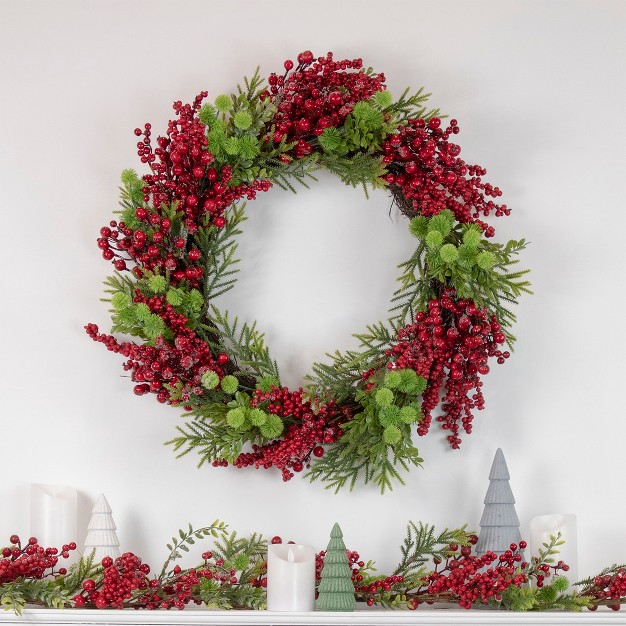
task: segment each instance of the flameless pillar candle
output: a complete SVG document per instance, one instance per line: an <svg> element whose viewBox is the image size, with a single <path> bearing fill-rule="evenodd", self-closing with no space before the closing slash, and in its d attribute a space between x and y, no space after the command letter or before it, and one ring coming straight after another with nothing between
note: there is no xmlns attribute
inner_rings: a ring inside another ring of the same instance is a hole
<svg viewBox="0 0 626 626"><path fill-rule="evenodd" d="M572 583L577 582L577 533L576 516L572 514L554 514L534 517L530 523L530 547L532 556L537 556L544 543L550 545L550 535L556 537L559 532L564 543L556 548L559 552L554 558L555 563L562 560L570 567L567 572L559 571Z"/></svg>
<svg viewBox="0 0 626 626"><path fill-rule="evenodd" d="M311 547L293 544L276 544L268 546L267 581L267 610L272 611L313 611L315 599L315 550Z"/></svg>
<svg viewBox="0 0 626 626"><path fill-rule="evenodd" d="M55 547L60 550L63 544L77 541L77 490L67 486L46 484L31 484L30 529L31 535L37 538L42 547Z"/></svg>

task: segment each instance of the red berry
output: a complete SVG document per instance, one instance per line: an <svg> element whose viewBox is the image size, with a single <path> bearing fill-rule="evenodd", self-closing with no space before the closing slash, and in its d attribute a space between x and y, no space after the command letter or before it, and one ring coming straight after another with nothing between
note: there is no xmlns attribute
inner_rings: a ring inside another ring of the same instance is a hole
<svg viewBox="0 0 626 626"><path fill-rule="evenodd" d="M271 539L271 543L274 544L282 544L282 538L279 536L275 536Z"/></svg>

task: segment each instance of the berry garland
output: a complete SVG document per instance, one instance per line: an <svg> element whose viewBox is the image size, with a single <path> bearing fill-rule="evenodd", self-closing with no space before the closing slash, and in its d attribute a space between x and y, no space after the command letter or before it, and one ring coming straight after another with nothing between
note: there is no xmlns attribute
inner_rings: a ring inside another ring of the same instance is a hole
<svg viewBox="0 0 626 626"><path fill-rule="evenodd" d="M174 103L175 117L153 147L151 124L136 129L138 155L151 171L140 177L132 170L123 171L120 217L101 229L98 246L117 271L105 283L115 332L133 336L139 341L120 340L88 323L87 335L123 356L137 395L153 394L160 403L183 407L188 420L169 443L182 455L196 449L202 464L279 469L284 481L308 467L308 476L337 490L361 480L374 482L384 491L403 478L399 472L422 464L411 434L427 435L435 412L452 448L460 447L460 428L470 434L475 410L484 408L481 377L489 372L490 359L504 364L514 339L511 328L516 318L509 308L529 286L524 271L515 267L525 240L493 243L494 227L483 220L510 214L508 206L495 203L502 191L483 180L486 170L460 159L460 147L451 140L460 130L454 118L444 125L436 110L426 110L423 90L394 100L385 85L385 76L363 68L362 59L335 61L331 53L317 59L308 51L299 54L297 65L288 59L283 74L270 74L265 85L258 72L232 95L219 95L211 105L204 91L190 104ZM241 233L245 203L275 185L294 190L293 183L307 184L318 169L326 169L353 187L388 189L399 210L409 218L409 231L418 241L414 254L400 266L401 272L387 322L374 324L358 335L360 349L331 355L331 363L316 363L304 389L293 391L281 385L278 369L256 324L244 323L217 308L218 297L236 284L236 236Z"/></svg>
<svg viewBox="0 0 626 626"><path fill-rule="evenodd" d="M20 613L27 603L56 608L183 609L189 604L206 605L213 609L262 609L266 608L267 564L267 543L259 533L243 538L217 519L212 525L198 529L181 529L168 545L169 554L158 575L134 553L127 552L115 559L105 556L100 563L93 563L93 553L68 568L58 567L59 557L66 558L76 547L74 543L58 548L43 548L33 536L23 547L18 534L10 537L11 546L0 550L0 607ZM376 574L373 561L365 562L357 551L346 550L356 600L386 608L415 609L421 604L455 603L466 610L483 604L516 611L541 610L595 610L602 605L617 610L626 600L626 565L615 565L575 585L579 591L568 591L569 583L565 575L569 568L563 561L554 562L560 540L558 535L545 544L538 555L525 559L526 542L521 541L500 555L490 552L479 556L472 552L478 537L462 528L438 532L429 524L409 522L406 537L400 547L402 558L391 575ZM211 536L215 538L213 549L202 551L200 565L184 569L174 563L198 541ZM326 553L322 551L316 555L316 591L320 584ZM277 535L271 543L283 543Z"/></svg>

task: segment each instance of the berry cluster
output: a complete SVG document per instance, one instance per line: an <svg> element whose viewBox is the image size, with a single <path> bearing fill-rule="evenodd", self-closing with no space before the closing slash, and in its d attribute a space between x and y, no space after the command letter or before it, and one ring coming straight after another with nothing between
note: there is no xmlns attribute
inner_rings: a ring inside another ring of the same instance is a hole
<svg viewBox="0 0 626 626"><path fill-rule="evenodd" d="M451 596L462 608L470 609L474 603L488 603L492 598L499 602L502 598L502 592L512 585L519 587L527 582L527 576L523 571L527 566L516 544L511 544L510 550L499 556L490 551L481 556L472 555L470 547L463 547L459 554L447 559L440 569L436 569L424 581L427 586L428 595L439 597ZM414 609L419 605L419 599L412 602ZM525 542L521 542L520 549L525 548ZM516 572L519 566L520 573Z"/></svg>
<svg viewBox="0 0 626 626"><path fill-rule="evenodd" d="M66 568L62 567L57 570L55 568L59 561L59 557L67 559L71 551L76 549L76 543L64 544L60 551L54 547L44 548L38 544L38 540L34 537L30 537L26 545L22 547L20 537L13 534L9 539L11 547L2 548L0 562L0 584L9 583L21 578L30 578L39 579L56 574L63 575L67 573Z"/></svg>
<svg viewBox="0 0 626 626"><path fill-rule="evenodd" d="M610 573L598 575L591 582L582 589L581 595L591 596L596 604L590 606L590 610L596 610L599 604L604 604L614 610L619 610L621 605L619 601L626 596L626 567L619 567Z"/></svg>
<svg viewBox="0 0 626 626"><path fill-rule="evenodd" d="M422 400L423 417L418 426L418 434L423 436L428 432L432 419L432 412L439 405L442 388L444 393L441 403L443 414L437 418L444 430L449 431L447 438L452 448L458 448L461 442L459 435L459 421L467 434L472 433L473 409L484 409L481 375L489 373L488 359L494 357L500 365L510 356L509 351L502 351L497 347L507 340L495 316L490 316L486 310L479 308L470 300L456 300L454 290L446 289L440 299L433 299L428 304L427 311L416 314L414 323L408 325L398 331L398 343L385 353L391 360L387 368L410 368L428 381Z"/></svg>
<svg viewBox="0 0 626 626"><path fill-rule="evenodd" d="M383 149L383 162L389 165L390 172L385 177L401 207L408 208L410 214L428 216L437 214L446 209L451 210L459 223L473 222L479 225L487 237L492 237L496 230L482 220L493 212L496 216L509 215L510 209L505 205L496 205L489 197L496 198L502 195L501 189L481 181L487 170L479 166L466 164L459 156L461 147L449 141L451 135L458 134L459 128L457 120L451 120L444 130L438 117L433 117L428 122L423 119L413 119L385 142Z"/></svg>
<svg viewBox="0 0 626 626"><path fill-rule="evenodd" d="M283 437L264 445L253 444L251 452L241 453L234 463L235 467L253 466L268 469L274 466L280 470L284 481L290 480L297 473L301 472L309 462L312 455L319 458L324 455L324 449L320 444L329 444L335 442L342 433L339 425L351 418L348 409L337 407L333 402L314 406L311 400L304 399L302 388L294 392L288 389L272 386L268 393L256 388L250 404L256 408L261 408L269 413L281 417L287 425ZM216 461L214 465L225 465L226 461Z"/></svg>
<svg viewBox="0 0 626 626"><path fill-rule="evenodd" d="M102 579L97 582L91 578L86 579L82 584L83 591L73 598L75 606L82 607L88 602L101 609L109 607L123 609L126 601L130 600L135 590L144 590L148 588L148 582L147 575L150 571L149 566L142 563L140 558L128 551L114 560L107 556L102 560L103 574Z"/></svg>
<svg viewBox="0 0 626 626"><path fill-rule="evenodd" d="M275 130L268 138L277 143L284 141L297 142L292 152L293 158L301 158L313 152L313 140L327 128L341 125L356 103L369 98L376 92L384 89L384 74L370 75L363 71L362 59L334 61L332 53L316 59L309 50L298 55L298 64L295 69L292 61L288 60L284 62L285 71L284 75L270 74L268 81L270 87L268 95L277 106L277 112L274 118Z"/></svg>
<svg viewBox="0 0 626 626"><path fill-rule="evenodd" d="M109 225L101 228L97 243L105 260L111 260L118 271L127 270L129 260L137 277L143 276L143 270L169 272L171 281L177 283L184 280L192 286L198 286L204 274L201 251L191 243L190 238L202 227L223 228L227 222L223 216L225 209L241 198L254 199L258 191L266 191L272 186L268 180L257 180L248 185L231 185L232 169L228 164L218 169L212 166L215 157L207 150L206 126L196 117L201 103L208 93L204 92L197 97L192 105L176 102L173 106L178 118L169 122L167 137L157 137L158 148L152 151L151 124L145 124L144 129L135 128L135 134L144 138L137 145L141 163L149 163L152 173L143 177L142 198L134 212L133 219L140 225L133 228L124 222L111 221ZM182 221L183 228L173 226ZM172 220L172 207L176 218Z"/></svg>
<svg viewBox="0 0 626 626"><path fill-rule="evenodd" d="M228 354L222 353L214 357L208 345L190 328L180 328L171 344L159 335L153 345L146 344L140 345L133 342L119 342L114 336L99 332L98 325L88 324L85 329L93 340L104 344L109 351L121 354L129 359L124 365L124 369L131 372L131 379L137 383L134 388L135 395L143 395L150 392L155 393L159 402L176 405L183 404L191 410L191 404L206 393L201 383L203 375L209 371L215 372L221 379L225 373L223 367L228 361ZM173 312L168 304L162 317ZM176 396L172 397L172 388L177 389Z"/></svg>

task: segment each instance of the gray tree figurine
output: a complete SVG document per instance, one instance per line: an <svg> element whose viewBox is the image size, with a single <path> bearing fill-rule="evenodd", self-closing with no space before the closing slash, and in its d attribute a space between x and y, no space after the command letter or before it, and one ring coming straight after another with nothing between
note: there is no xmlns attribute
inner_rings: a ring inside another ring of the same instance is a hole
<svg viewBox="0 0 626 626"><path fill-rule="evenodd" d="M490 483L484 501L485 507L479 524L481 529L476 547L476 553L481 556L490 550L499 555L510 549L510 543L519 544L521 537L519 528L520 524L515 508L515 500L509 483L510 477L506 462L502 450L498 448L494 458L489 476Z"/></svg>

